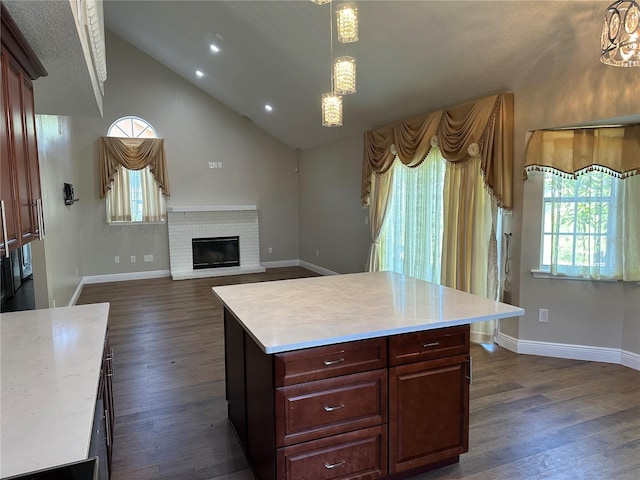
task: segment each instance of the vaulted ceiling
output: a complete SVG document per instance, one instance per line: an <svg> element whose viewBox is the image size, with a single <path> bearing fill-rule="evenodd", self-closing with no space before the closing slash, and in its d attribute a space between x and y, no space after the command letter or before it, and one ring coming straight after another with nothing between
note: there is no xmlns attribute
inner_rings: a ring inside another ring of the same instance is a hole
<svg viewBox="0 0 640 480"><path fill-rule="evenodd" d="M105 27L135 46L291 147L308 148L393 122L504 91L513 91L568 72L602 67L599 61L600 35L607 1L356 1L360 18L360 41L350 44L330 43L330 5L319 6L308 0L288 1L122 1L104 0ZM357 94L344 97L344 126L331 128L321 127L320 95L330 90L331 47L335 56L345 54L357 59ZM211 52L209 44L214 42L221 50L216 55ZM268 103L275 109L269 113L263 107ZM195 76L196 69L205 73L201 79Z"/></svg>

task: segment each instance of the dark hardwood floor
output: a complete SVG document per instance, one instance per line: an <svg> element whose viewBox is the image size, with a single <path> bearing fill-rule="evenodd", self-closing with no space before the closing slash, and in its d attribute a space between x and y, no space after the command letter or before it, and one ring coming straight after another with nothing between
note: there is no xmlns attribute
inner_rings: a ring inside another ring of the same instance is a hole
<svg viewBox="0 0 640 480"><path fill-rule="evenodd" d="M300 267L269 269L266 273L173 282L167 278L85 286L78 303L110 302L109 334L115 357L114 389L116 416L112 480L181 479L249 480L253 478L226 416L224 373L222 307L210 290L215 285L275 280L316 275ZM535 479L597 479L636 480L640 478L640 372L618 365L518 355L496 346L473 346L474 383L471 387L470 451L461 456L460 463L420 476L416 480L449 479L504 480Z"/></svg>

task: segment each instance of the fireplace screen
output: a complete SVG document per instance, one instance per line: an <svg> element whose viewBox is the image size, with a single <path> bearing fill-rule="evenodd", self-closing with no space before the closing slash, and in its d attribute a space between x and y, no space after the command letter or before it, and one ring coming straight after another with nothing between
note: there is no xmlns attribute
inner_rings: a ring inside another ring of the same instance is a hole
<svg viewBox="0 0 640 480"><path fill-rule="evenodd" d="M200 238L192 239L193 263L193 268L198 269L240 266L239 249L239 236L233 236L231 237Z"/></svg>

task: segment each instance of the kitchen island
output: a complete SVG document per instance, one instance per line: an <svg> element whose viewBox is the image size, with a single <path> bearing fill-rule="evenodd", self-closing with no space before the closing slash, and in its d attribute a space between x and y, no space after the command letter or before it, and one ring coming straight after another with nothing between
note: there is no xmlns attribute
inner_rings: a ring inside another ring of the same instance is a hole
<svg viewBox="0 0 640 480"><path fill-rule="evenodd" d="M391 272L375 272L218 287L212 289L224 304L226 389L229 417L258 480L368 479L405 477L458 461L460 454L468 450L469 383L472 375L469 351L469 327L470 323L523 315L522 309Z"/></svg>
<svg viewBox="0 0 640 480"><path fill-rule="evenodd" d="M110 392L104 393L110 386L110 378L105 378L105 350L109 303L97 304L0 314L0 477L6 477L49 468L98 456L104 473L107 465L106 451L99 449L99 440L106 446L104 438L92 442L92 433L100 432L104 434L112 425L112 417L96 429L105 411L112 411Z"/></svg>

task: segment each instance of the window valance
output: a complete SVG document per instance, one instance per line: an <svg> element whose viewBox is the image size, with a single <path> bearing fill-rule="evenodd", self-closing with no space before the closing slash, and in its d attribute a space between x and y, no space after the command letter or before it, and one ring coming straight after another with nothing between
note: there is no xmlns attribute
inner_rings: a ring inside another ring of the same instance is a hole
<svg viewBox="0 0 640 480"><path fill-rule="evenodd" d="M100 137L100 159L99 157L100 173L100 193L101 199L108 193L119 165L131 170L140 170L148 166L164 196L170 195L169 182L164 149L164 139L154 138L134 138Z"/></svg>
<svg viewBox="0 0 640 480"><path fill-rule="evenodd" d="M526 180L528 171L548 171L552 173L574 178L583 173L593 170L601 170L622 179L640 173L640 124L617 127L586 128L571 130L538 130L533 132L527 144L524 176Z"/></svg>
<svg viewBox="0 0 640 480"><path fill-rule="evenodd" d="M364 136L364 148L361 199L364 204L368 204L371 191L371 173L384 173L391 167L396 155L402 163L410 167L418 166L424 161L432 146L437 145L447 161L455 163L465 161L475 157L481 157L481 169L485 184L496 199L499 205L506 209L512 209L513 128L513 93L504 93L482 99L478 101L449 109L431 113L366 132Z"/></svg>

